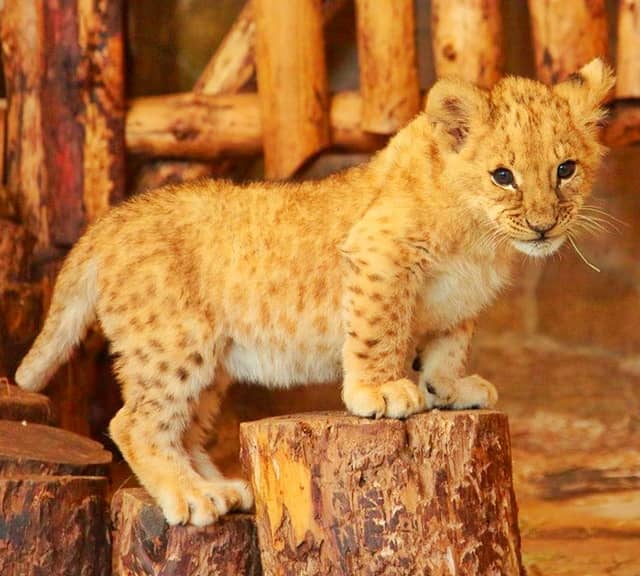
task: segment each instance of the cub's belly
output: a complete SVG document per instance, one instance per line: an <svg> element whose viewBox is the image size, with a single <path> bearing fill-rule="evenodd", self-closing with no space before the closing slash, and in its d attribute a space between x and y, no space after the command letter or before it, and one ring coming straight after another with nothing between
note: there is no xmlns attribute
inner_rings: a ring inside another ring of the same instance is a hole
<svg viewBox="0 0 640 576"><path fill-rule="evenodd" d="M300 384L334 382L342 380L341 342L335 341L307 348L293 343L285 348L262 345L251 346L234 342L228 347L224 359L224 365L230 376L236 380L255 383L270 387L278 387L285 388Z"/></svg>

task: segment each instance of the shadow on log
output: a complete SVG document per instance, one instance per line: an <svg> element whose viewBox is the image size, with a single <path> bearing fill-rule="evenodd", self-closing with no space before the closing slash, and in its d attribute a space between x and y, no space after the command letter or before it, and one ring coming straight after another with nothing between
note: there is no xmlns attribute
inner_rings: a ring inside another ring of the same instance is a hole
<svg viewBox="0 0 640 576"><path fill-rule="evenodd" d="M488 574L523 575L515 496L512 487L510 442L506 415L492 411L454 412L434 411L405 420L365 420L340 413L317 413L267 419L241 425L241 456L246 470L250 474L256 499L256 517L264 574L322 575L327 574L369 574L384 575L413 574L483 576Z"/></svg>

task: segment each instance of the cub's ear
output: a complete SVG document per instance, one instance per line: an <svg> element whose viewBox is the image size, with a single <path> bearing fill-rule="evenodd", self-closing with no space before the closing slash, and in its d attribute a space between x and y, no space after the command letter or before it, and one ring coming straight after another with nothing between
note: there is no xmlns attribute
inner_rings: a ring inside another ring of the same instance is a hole
<svg viewBox="0 0 640 576"><path fill-rule="evenodd" d="M599 58L595 58L572 75L568 79L554 87L554 91L568 102L572 111L578 119L590 126L595 126L606 116L606 112L601 106L615 83L615 77L611 68Z"/></svg>
<svg viewBox="0 0 640 576"><path fill-rule="evenodd" d="M445 138L446 144L456 152L462 148L474 124L485 120L488 113L488 96L484 91L465 81L452 78L437 81L428 93L426 107L426 114L431 122Z"/></svg>

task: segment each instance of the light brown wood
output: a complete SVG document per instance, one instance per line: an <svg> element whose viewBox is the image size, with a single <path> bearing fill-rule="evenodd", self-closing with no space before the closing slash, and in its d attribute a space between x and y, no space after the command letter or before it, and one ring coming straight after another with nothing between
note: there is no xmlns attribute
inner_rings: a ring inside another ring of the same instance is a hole
<svg viewBox="0 0 640 576"><path fill-rule="evenodd" d="M414 0L356 0L358 51L358 59L360 75L360 91L363 99L362 110L362 125L366 131L390 135L403 126L420 110L420 100L415 41Z"/></svg>
<svg viewBox="0 0 640 576"><path fill-rule="evenodd" d="M50 425L55 423L55 416L51 401L44 395L31 392L25 391L14 385L10 384L8 379L4 378L0 378L0 420L8 420L44 424Z"/></svg>
<svg viewBox="0 0 640 576"><path fill-rule="evenodd" d="M241 425L241 458L252 481L256 502L256 518L264 574L415 574L479 576L489 574L522 575L516 503L512 485L510 443L506 415L487 411L461 412L432 412L405 420L367 420L339 413L313 413L273 418Z"/></svg>
<svg viewBox="0 0 640 576"><path fill-rule="evenodd" d="M6 139L6 132L7 126L6 122L7 112L7 101L5 98L0 99L0 187L6 181L5 174ZM2 16L0 12L0 20Z"/></svg>
<svg viewBox="0 0 640 576"><path fill-rule="evenodd" d="M504 62L501 4L500 0L465 0L452 2L451 0L433 0L431 22L433 53L437 77L456 76L489 89L502 75Z"/></svg>
<svg viewBox="0 0 640 576"><path fill-rule="evenodd" d="M262 147L262 124L258 97L254 94L242 94L223 96L192 95L186 94L138 98L130 101L126 125L126 139L128 152L149 156L210 159L226 155L247 155L260 154ZM341 92L332 97L330 115L332 144L336 147L359 151L372 151L381 147L386 141L385 137L365 132L362 127L362 100L359 94L354 92Z"/></svg>
<svg viewBox="0 0 640 576"><path fill-rule="evenodd" d="M619 0L618 24L616 78L616 97L621 98L640 98L640 0Z"/></svg>
<svg viewBox="0 0 640 576"><path fill-rule="evenodd" d="M106 504L107 478L68 476L18 476L14 477L0 477L0 501L2 505L2 515L0 535L0 573L4 576L35 576L45 574L52 576L108 576L110 572L110 545Z"/></svg>
<svg viewBox="0 0 640 576"><path fill-rule="evenodd" d="M261 108L266 178L277 179L289 177L306 161L329 144L329 105L327 71L325 63L321 0L298 0L294 2L281 2L277 0L253 0L256 28L256 61L258 86Z"/></svg>
<svg viewBox="0 0 640 576"><path fill-rule="evenodd" d="M159 575L178 574L187 576L259 576L261 572L254 519L248 514L232 514L220 518L217 523L206 528L187 526L168 527L161 511L147 493L142 488L119 489L114 496L111 508L113 530L113 574Z"/></svg>
<svg viewBox="0 0 640 576"><path fill-rule="evenodd" d="M595 57L608 58L608 34L606 5L605 0L575 0L569 3L563 0L528 0L532 29L537 75L540 80L548 84L554 84L564 79Z"/></svg>
<svg viewBox="0 0 640 576"><path fill-rule="evenodd" d="M619 101L614 103L613 109L610 117L607 121L601 138L608 147L624 147L640 144L640 105L634 102L625 102Z"/></svg>

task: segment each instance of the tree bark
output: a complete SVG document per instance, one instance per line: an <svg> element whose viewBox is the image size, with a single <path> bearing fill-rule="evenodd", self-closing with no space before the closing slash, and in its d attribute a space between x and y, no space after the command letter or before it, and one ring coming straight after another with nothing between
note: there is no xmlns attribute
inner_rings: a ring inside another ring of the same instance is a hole
<svg viewBox="0 0 640 576"><path fill-rule="evenodd" d="M608 54L608 34L606 5L604 0L579 0L569 3L562 0L528 0L531 22L537 73L539 79L548 84L554 84L561 81L597 56L606 58Z"/></svg>
<svg viewBox="0 0 640 576"><path fill-rule="evenodd" d="M102 445L92 440L65 430L34 423L24 423L0 420L0 476L34 475L81 476L107 476L112 457L110 452L103 449Z"/></svg>
<svg viewBox="0 0 640 576"><path fill-rule="evenodd" d="M123 125L123 71L120 3L95 0L81 0L59 3L7 0L3 11L2 30L3 52L8 98L8 187L18 206L21 219L36 240L38 249L45 249L51 245L69 246L77 239L87 223L103 212L111 201L122 196L124 166Z"/></svg>
<svg viewBox="0 0 640 576"><path fill-rule="evenodd" d="M112 500L113 546L113 574L160 575L178 574L186 576L259 576L261 572L254 520L251 516L244 514L232 514L220 518L217 523L204 529L187 526L168 527L161 511L146 492L140 488L118 490Z"/></svg>
<svg viewBox="0 0 640 576"><path fill-rule="evenodd" d="M364 129L371 132L390 135L403 126L420 110L420 97L415 42L415 25L413 0L356 0L358 59L360 75L360 91L363 99L362 121Z"/></svg>
<svg viewBox="0 0 640 576"><path fill-rule="evenodd" d="M2 511L0 535L0 573L4 576L38 576L44 574L52 576L108 576L110 572L110 549L106 508L107 478L68 476L18 476L8 478L0 476L0 507Z"/></svg>
<svg viewBox="0 0 640 576"><path fill-rule="evenodd" d="M437 77L456 76L489 89L502 77L504 56L503 51L502 17L500 0L467 0L455 2L444 0L433 0L431 24L433 49Z"/></svg>
<svg viewBox="0 0 640 576"><path fill-rule="evenodd" d="M621 98L640 98L640 0L620 0L619 4L616 72L616 97Z"/></svg>
<svg viewBox="0 0 640 576"><path fill-rule="evenodd" d="M448 575L523 574L515 497L512 487L509 433L506 415L495 412L431 412L402 421L361 419L340 413L319 413L273 418L241 425L241 458L252 480L256 502L256 517L264 574L326 575L351 574L415 574Z"/></svg>
<svg viewBox="0 0 640 576"><path fill-rule="evenodd" d="M11 385L8 380L0 378L0 420L23 421L41 424L55 424L56 419L52 405L50 400L45 395L25 391L14 385Z"/></svg>
<svg viewBox="0 0 640 576"><path fill-rule="evenodd" d="M253 0L256 28L256 60L258 87L262 115L265 167L265 177L275 179L290 177L306 160L329 145L329 103L328 84L324 52L321 0L298 0L292 3L284 3L277 0Z"/></svg>

